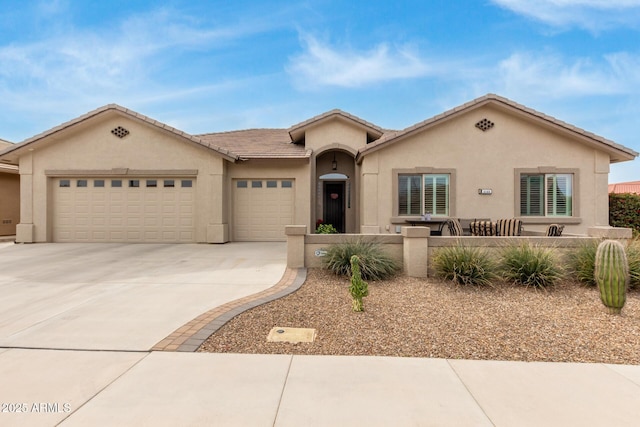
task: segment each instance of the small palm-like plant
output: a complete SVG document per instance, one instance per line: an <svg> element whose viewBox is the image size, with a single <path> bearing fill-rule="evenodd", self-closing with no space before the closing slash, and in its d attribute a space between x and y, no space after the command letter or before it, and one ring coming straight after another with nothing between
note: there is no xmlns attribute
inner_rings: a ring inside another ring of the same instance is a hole
<svg viewBox="0 0 640 427"><path fill-rule="evenodd" d="M478 248L462 246L454 246L440 249L434 255L432 265L437 277L448 280L460 285L491 285L492 281L497 278L495 271L496 265L486 250Z"/></svg>
<svg viewBox="0 0 640 427"><path fill-rule="evenodd" d="M357 239L356 241L346 242L333 245L327 249L326 255L324 259L325 266L336 274L350 277L352 275L351 266L351 257L355 255L359 258L359 266L363 280L380 280L394 275L399 269L399 265L395 260L385 253L381 245L374 242L365 242Z"/></svg>
<svg viewBox="0 0 640 427"><path fill-rule="evenodd" d="M500 269L503 277L507 280L519 285L530 286L537 288L545 288L553 285L556 281L562 277L562 271L558 265L551 249L538 247L525 242L521 244L506 247L502 252L502 260L500 265Z"/></svg>

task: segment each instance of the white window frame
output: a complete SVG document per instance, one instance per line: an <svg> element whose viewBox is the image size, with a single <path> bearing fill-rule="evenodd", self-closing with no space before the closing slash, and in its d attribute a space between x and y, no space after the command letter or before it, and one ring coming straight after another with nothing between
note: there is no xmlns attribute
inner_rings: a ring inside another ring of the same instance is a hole
<svg viewBox="0 0 640 427"><path fill-rule="evenodd" d="M399 216L409 216L424 215L429 213L433 216L441 216L448 217L451 210L451 174L447 173L426 173L422 174L404 173L399 173L397 180L398 202L396 206ZM419 179L420 184L419 193L420 200L419 203L419 211L415 212L411 211L412 202L411 198L412 194L411 182L415 183ZM402 192L401 181L405 177L407 188L405 189L407 196L407 210L400 212L400 198ZM444 202L444 210L439 206L437 181L445 179ZM433 190L431 198L427 197L426 187L430 184L432 185Z"/></svg>
<svg viewBox="0 0 640 427"><path fill-rule="evenodd" d="M563 224L578 224L582 223L580 204L580 169L576 168L546 167L540 167L534 168L514 168L514 216L520 219L526 224L551 224L560 222ZM549 175L571 175L571 215L553 215L553 210L548 216L547 201L547 185L546 180ZM544 209L542 215L524 215L521 206L521 198L526 195L521 194L521 180L523 175L539 175L543 176L545 180Z"/></svg>

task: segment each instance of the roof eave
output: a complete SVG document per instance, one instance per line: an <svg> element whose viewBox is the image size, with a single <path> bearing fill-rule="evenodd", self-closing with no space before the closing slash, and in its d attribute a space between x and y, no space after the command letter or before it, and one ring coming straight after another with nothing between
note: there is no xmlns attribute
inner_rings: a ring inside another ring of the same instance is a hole
<svg viewBox="0 0 640 427"><path fill-rule="evenodd" d="M186 133L149 117L115 104L108 104L48 130L27 139L0 153L0 160L8 160L13 164L17 164L18 158L25 149L32 149L42 141L48 138L52 138L64 131L108 112L115 112L126 116L137 121L153 126L162 131L166 132L203 147L213 150L229 161L234 162L238 160L239 156L227 150L204 141L192 135ZM14 155L10 157L5 157L10 154Z"/></svg>
<svg viewBox="0 0 640 427"><path fill-rule="evenodd" d="M360 150L356 160L361 162L361 158L385 147L392 143L398 142L424 130L449 120L474 109L490 104L534 119L548 127L558 130L589 143L609 154L612 163L632 160L640 154L631 149L567 123L494 94L488 94L442 113L389 136L389 137L374 142Z"/></svg>
<svg viewBox="0 0 640 427"><path fill-rule="evenodd" d="M358 117L350 114L338 109L334 109L295 125L289 128L288 132L293 142L297 141L303 136L307 129L314 127L324 122L334 119L340 119L349 123L353 124L367 132L367 134L376 139L381 137L384 133L383 129Z"/></svg>

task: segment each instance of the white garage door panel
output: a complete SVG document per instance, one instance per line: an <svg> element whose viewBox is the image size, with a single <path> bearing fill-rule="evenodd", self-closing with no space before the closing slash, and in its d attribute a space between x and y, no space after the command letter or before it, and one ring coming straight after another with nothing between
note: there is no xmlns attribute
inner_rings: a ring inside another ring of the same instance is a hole
<svg viewBox="0 0 640 427"><path fill-rule="evenodd" d="M176 186L163 186L164 178L152 178L157 182L156 186L147 186L147 179L135 180L140 186L132 186L128 179L113 179L121 182L122 186L112 186L112 179L96 179L105 183L103 187L95 186L95 179L91 178L81 179L53 179L53 209L52 213L53 233L53 241L60 242L194 242L194 228L193 212L195 180L191 180L192 186L186 187L180 186L181 180L175 180ZM86 181L87 187L78 186L78 181Z"/></svg>
<svg viewBox="0 0 640 427"><path fill-rule="evenodd" d="M294 208L294 180L277 180L256 179L252 180L237 180L233 182L234 200L234 241L285 241L284 227L293 224Z"/></svg>

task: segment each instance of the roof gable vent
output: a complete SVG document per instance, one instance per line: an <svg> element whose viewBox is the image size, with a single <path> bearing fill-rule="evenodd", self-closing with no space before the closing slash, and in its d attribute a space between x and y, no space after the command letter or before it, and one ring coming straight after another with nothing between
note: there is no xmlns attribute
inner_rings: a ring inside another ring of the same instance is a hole
<svg viewBox="0 0 640 427"><path fill-rule="evenodd" d="M123 138L129 134L130 132L126 129L120 126L117 127L111 130L111 133L119 138Z"/></svg>
<svg viewBox="0 0 640 427"><path fill-rule="evenodd" d="M494 125L494 123L486 118L481 120L475 124L475 127L483 131L483 132L488 130L492 128Z"/></svg>

